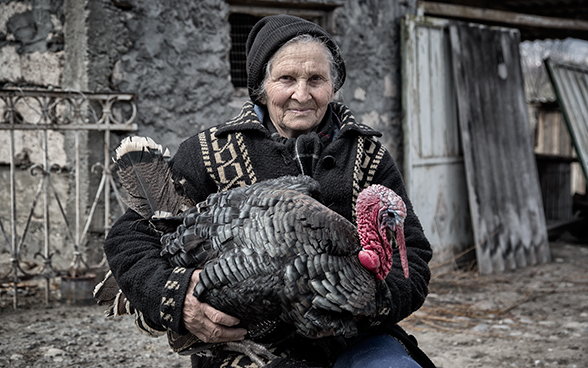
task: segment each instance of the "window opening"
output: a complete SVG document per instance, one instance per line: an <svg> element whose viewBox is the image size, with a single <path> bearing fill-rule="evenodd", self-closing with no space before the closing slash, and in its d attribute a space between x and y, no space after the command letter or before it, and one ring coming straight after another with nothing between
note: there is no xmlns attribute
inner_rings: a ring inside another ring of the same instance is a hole
<svg viewBox="0 0 588 368"><path fill-rule="evenodd" d="M246 42L249 33L257 21L261 19L261 17L239 13L234 13L229 16L229 20L231 27L231 43L232 43L230 52L231 80L235 88L247 88L246 58Z"/></svg>

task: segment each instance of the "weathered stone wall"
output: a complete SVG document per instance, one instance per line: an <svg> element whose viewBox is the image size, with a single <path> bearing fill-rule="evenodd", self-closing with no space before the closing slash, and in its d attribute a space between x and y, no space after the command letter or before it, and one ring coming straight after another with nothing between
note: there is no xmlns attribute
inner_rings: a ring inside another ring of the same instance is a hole
<svg viewBox="0 0 588 368"><path fill-rule="evenodd" d="M64 30L63 1L38 0L33 3L29 1L12 1L2 0L0 4L0 88L4 85L17 86L43 86L57 88L61 87L61 78L63 73L64 59ZM36 133L24 133L18 132L15 136L15 151L19 154L29 156L33 162L41 162L42 152L36 146L34 142L38 139ZM8 135L0 131L0 163L9 163L9 150ZM57 144L52 146L50 154L52 162L65 166L66 160L62 144ZM63 136L51 133L52 139L63 141Z"/></svg>
<svg viewBox="0 0 588 368"><path fill-rule="evenodd" d="M63 1L37 0L34 3L30 1L17 1L1 0L0 5L0 83L13 82L59 87L61 74L63 66L64 49L63 26Z"/></svg>
<svg viewBox="0 0 588 368"><path fill-rule="evenodd" d="M174 151L181 141L204 128L222 121L238 112L239 99L232 100L233 89L229 77L230 72L227 55L230 49L230 27L227 20L230 7L222 0L174 3L172 7L166 1L128 0L126 8L118 8L118 13L104 9L113 8L109 0L94 2L90 10L90 28L97 27L97 31L90 29L90 35L98 34L104 27L115 31L100 37L89 37L92 43L89 48L90 66L89 75L96 74L95 78L90 78L91 88L110 88L123 92L132 92L138 95L140 134L151 136ZM335 11L336 27L334 36L340 45L347 64L348 78L339 97L350 106L359 120L384 132L383 140L395 158L402 160L402 149L400 79L400 18L405 14L415 12L416 1L361 0L347 0Z"/></svg>
<svg viewBox="0 0 588 368"><path fill-rule="evenodd" d="M182 141L202 129L226 120L238 112L244 97L233 96L228 57L230 45L229 5L223 0L207 0L172 2L165 0L46 0L20 1L0 0L0 83L66 88L96 92L113 91L137 94L139 132L135 134L150 136L174 152ZM337 97L350 107L358 119L384 133L383 141L402 168L400 45L400 19L405 14L415 12L416 0L345 0L334 12L335 28L333 35L341 47L347 66L347 80ZM93 133L85 137L83 165L86 210L91 203L99 177L91 174L89 168L93 163L103 161L100 133ZM53 156L65 167L71 164L71 142L66 135L57 146L57 151ZM93 228L93 244L84 251L99 256L100 233L103 228L102 214L98 211ZM67 210L71 211L72 184L63 179L62 193L69 197ZM0 191L3 202L7 194L4 180ZM33 25L38 28L36 35L31 37L30 30ZM114 145L124 136L115 134ZM0 161L5 162L6 154L2 151ZM31 143L23 141L21 150ZM3 140L0 149L7 147ZM17 23L26 25L18 29Z"/></svg>
<svg viewBox="0 0 588 368"><path fill-rule="evenodd" d="M200 130L230 117L227 107L233 90L230 80L230 66L228 62L230 43L227 4L221 0L187 1L170 3L164 0L135 0L129 2L133 7L122 11L124 31L119 32L125 42L119 42L120 52L117 58L110 58L112 65L110 77L111 87L120 91L136 93L139 113L137 121L140 125L140 134L150 136L175 151L180 142ZM101 40L96 40L96 48L100 48Z"/></svg>
<svg viewBox="0 0 588 368"><path fill-rule="evenodd" d="M396 160L400 169L402 169L402 120L401 92L400 21L404 15L416 13L416 0L348 0L336 13L338 33L337 40L342 50L347 65L347 80L343 88L343 102L349 106L359 121L370 126L383 133L382 141Z"/></svg>

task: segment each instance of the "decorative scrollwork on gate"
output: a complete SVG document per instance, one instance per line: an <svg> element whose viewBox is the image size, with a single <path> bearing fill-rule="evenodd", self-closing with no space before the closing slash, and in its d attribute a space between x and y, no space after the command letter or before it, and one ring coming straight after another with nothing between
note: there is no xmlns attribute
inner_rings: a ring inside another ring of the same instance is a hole
<svg viewBox="0 0 588 368"><path fill-rule="evenodd" d="M137 130L137 126L134 122L137 112L133 94L115 93L90 93L78 91L26 90L16 88L12 89L0 89L0 135L8 135L10 163L10 212L9 227L4 226L5 219L0 217L0 229L3 239L9 244L11 257L11 268L6 275L0 275L0 281L10 281L14 283L14 308L17 309L17 282L33 278L44 278L46 282L45 301L49 303L49 283L52 278L66 274L75 277L93 268L99 268L105 266L105 258L97 265L89 266L80 249L85 242L97 205L102 197L104 201L104 235L108 232L110 224L110 194L113 189L118 205L123 209L123 204L115 184L110 167L111 132L132 132ZM33 164L30 169L31 175L40 177L38 188L32 199L29 212L21 234L17 234L17 216L16 209L18 184L15 179L15 134L19 131L38 132L42 162ZM75 225L70 225L67 214L50 177L56 168L49 161L48 151L50 147L49 134L53 131L73 131L74 138L75 210ZM80 163L81 153L80 132L98 131L103 133L104 149L104 162L93 165L101 169L101 180L88 214L82 213L80 193ZM25 272L21 264L21 251L27 235L32 216L41 197L43 201L44 251L35 253L35 258L40 257L43 262L42 270L32 273ZM67 238L71 239L73 250L73 259L69 270L55 270L52 259L56 252L49 242L50 229L49 208L55 203L58 207L65 225Z"/></svg>

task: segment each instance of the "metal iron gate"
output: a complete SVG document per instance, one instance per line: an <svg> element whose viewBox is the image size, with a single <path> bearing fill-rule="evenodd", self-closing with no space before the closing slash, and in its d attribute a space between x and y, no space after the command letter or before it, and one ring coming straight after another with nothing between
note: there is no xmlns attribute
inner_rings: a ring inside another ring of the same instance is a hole
<svg viewBox="0 0 588 368"><path fill-rule="evenodd" d="M10 245L11 266L9 272L0 276L0 282L12 282L14 288L13 305L15 310L18 305L17 284L23 280L42 278L46 279L45 302L49 303L50 279L68 274L75 276L84 269L99 268L105 266L105 258L98 265L88 266L80 249L87 240L88 231L100 199L104 198L104 235L109 229L111 208L110 199L112 190L122 211L124 206L121 200L110 169L111 131L130 132L137 130L137 125L133 123L136 115L136 106L134 102L134 95L119 93L95 93L40 90L2 89L0 93L0 134L8 133L10 145L10 187L2 190L10 190L10 211L9 226L4 226L6 219L0 218L0 228L4 240ZM15 177L15 131L38 131L43 163L33 165L30 169L32 176L41 173L38 188L32 201L26 224L21 234L17 234L17 198L19 189ZM50 146L48 135L50 131L64 132L69 131L74 133L74 153L75 222L73 226L69 224L68 216L51 180L51 166L48 155ZM95 131L103 133L104 151L104 160L95 164L93 168L98 168L102 170L101 180L88 213L82 213L80 189L80 163L81 159L80 134ZM22 267L21 250L29 229L29 225L38 200L42 196L43 203L43 228L44 238L43 251L35 255L44 259L41 271L30 273L25 272ZM50 229L49 208L57 205L66 226L66 235L72 242L74 258L69 270L56 270L52 263L53 250L50 241ZM51 194L56 201L50 201Z"/></svg>

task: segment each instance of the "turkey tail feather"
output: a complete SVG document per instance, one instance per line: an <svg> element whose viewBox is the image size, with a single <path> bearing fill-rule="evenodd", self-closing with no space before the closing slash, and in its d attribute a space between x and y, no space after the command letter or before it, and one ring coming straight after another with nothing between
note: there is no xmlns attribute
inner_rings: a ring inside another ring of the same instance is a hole
<svg viewBox="0 0 588 368"><path fill-rule="evenodd" d="M169 162L170 154L168 150L163 151L162 146L155 143L150 137L126 137L116 150L116 157L114 161L117 167L121 183L128 194L125 203L143 217L147 219L178 214L193 205L185 198L176 191Z"/></svg>
<svg viewBox="0 0 588 368"><path fill-rule="evenodd" d="M114 301L118 294L120 290L118 285L110 269L105 276L104 280L96 285L93 292L93 296L96 300L99 305L104 305L106 304L111 305Z"/></svg>
<svg viewBox="0 0 588 368"><path fill-rule="evenodd" d="M93 292L93 295L99 305L108 305L108 309L104 312L107 317L116 317L126 315L134 315L136 325L140 331L145 333L150 336L155 337L160 336L165 331L151 326L140 311L136 310L120 289L110 269L105 276L104 280L97 284Z"/></svg>
<svg viewBox="0 0 588 368"><path fill-rule="evenodd" d="M104 313L109 317L129 314L133 314L133 309L123 293L120 289L110 269L105 276L104 280L97 284L93 292L93 296L99 305L108 305L109 307Z"/></svg>

